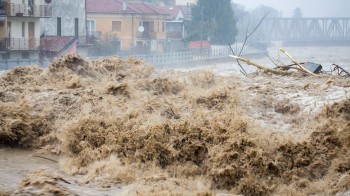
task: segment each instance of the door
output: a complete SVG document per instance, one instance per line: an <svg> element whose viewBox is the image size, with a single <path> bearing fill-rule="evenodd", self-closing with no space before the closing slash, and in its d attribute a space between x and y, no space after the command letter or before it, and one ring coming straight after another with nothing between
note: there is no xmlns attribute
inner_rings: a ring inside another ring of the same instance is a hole
<svg viewBox="0 0 350 196"><path fill-rule="evenodd" d="M29 22L28 25L28 43L29 49L34 49L35 47L35 23L33 22Z"/></svg>
<svg viewBox="0 0 350 196"><path fill-rule="evenodd" d="M6 42L6 48L7 46L10 50L12 46L13 48L13 40L11 40L11 23L9 20L7 23L7 38L8 38Z"/></svg>

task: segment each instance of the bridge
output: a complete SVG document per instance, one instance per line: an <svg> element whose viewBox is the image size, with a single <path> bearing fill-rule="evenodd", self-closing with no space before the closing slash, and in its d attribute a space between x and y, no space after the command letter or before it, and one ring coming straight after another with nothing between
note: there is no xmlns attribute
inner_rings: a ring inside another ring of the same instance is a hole
<svg viewBox="0 0 350 196"><path fill-rule="evenodd" d="M263 23L263 30L265 35L268 40L274 41L297 42L325 42L336 43L334 42L343 43L350 43L350 18L274 18L270 19L266 19Z"/></svg>

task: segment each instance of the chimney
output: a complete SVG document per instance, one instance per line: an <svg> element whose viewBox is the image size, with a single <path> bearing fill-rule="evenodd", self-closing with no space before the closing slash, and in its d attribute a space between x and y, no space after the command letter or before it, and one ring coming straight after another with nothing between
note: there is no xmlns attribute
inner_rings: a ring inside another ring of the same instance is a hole
<svg viewBox="0 0 350 196"><path fill-rule="evenodd" d="M127 9L127 4L126 0L123 0L122 9L124 11L128 10Z"/></svg>

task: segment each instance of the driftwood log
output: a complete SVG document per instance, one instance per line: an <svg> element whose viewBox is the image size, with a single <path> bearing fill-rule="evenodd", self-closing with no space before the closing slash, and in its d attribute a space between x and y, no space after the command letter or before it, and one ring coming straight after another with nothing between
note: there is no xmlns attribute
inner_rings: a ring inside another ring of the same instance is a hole
<svg viewBox="0 0 350 196"><path fill-rule="evenodd" d="M280 48L280 52L281 51L289 58L290 58L291 61L296 64L299 68L305 72L310 74L314 76L318 76L317 74L313 73L306 69L299 63L291 57L291 55L287 53L284 49Z"/></svg>
<svg viewBox="0 0 350 196"><path fill-rule="evenodd" d="M237 60L242 61L249 65L252 65L258 68L275 74L280 75L292 75L293 73L293 72L281 70L269 68L258 64L254 62L249 60L242 57L231 55L229 56Z"/></svg>

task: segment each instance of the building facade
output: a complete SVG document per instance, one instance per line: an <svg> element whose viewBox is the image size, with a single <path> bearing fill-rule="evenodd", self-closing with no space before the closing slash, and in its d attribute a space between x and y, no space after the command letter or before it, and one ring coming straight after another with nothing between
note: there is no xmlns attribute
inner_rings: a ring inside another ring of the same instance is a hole
<svg viewBox="0 0 350 196"><path fill-rule="evenodd" d="M167 51L170 52L178 52L183 51L187 48L185 45L185 39L187 35L187 29L189 22L190 24L191 16L191 12L190 11L191 9L190 5L184 6L179 5L172 7L168 7L167 12L169 13L167 17L166 27L168 44Z"/></svg>
<svg viewBox="0 0 350 196"><path fill-rule="evenodd" d="M50 58L70 52L77 52L83 55L87 55L89 46L92 45L94 40L91 38L87 37L86 28L86 0L52 0L51 4L52 10L52 17L46 18L41 19L42 30L41 35L42 38L41 43L41 58ZM77 48L74 50L71 48Z"/></svg>
<svg viewBox="0 0 350 196"><path fill-rule="evenodd" d="M164 52L166 45L166 19L167 13L161 8L142 1L133 0L126 1L128 0L87 0L87 35L94 35L102 44L103 42L112 44L117 52L135 52L139 53L158 52Z"/></svg>
<svg viewBox="0 0 350 196"><path fill-rule="evenodd" d="M0 65L19 65L25 62L38 63L39 57L40 39L41 31L40 18L50 18L52 15L52 11L50 3L50 0L0 0Z"/></svg>
<svg viewBox="0 0 350 196"><path fill-rule="evenodd" d="M52 36L74 36L78 37L86 35L86 4L85 0L52 0L51 4L52 10L52 17L48 18L41 19L42 25L42 34Z"/></svg>

